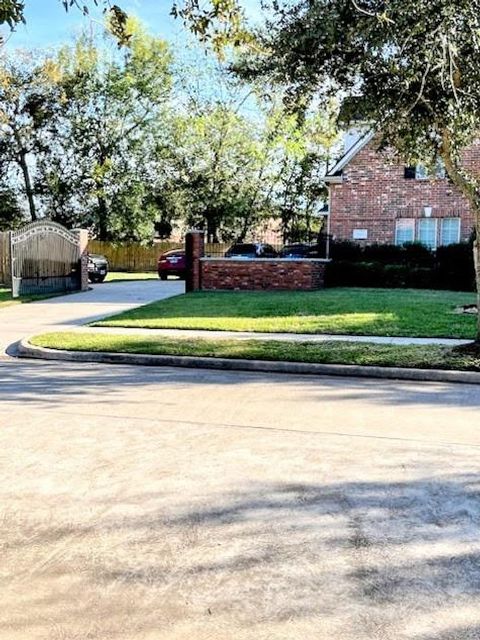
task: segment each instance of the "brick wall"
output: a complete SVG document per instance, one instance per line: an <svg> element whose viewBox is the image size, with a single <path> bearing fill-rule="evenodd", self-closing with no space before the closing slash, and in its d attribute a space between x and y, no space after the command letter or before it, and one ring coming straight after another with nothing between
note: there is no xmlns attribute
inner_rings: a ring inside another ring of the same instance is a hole
<svg viewBox="0 0 480 640"><path fill-rule="evenodd" d="M214 259L202 258L201 263L201 289L206 290L313 290L323 288L326 261L314 260L278 260L266 259L248 260Z"/></svg>
<svg viewBox="0 0 480 640"><path fill-rule="evenodd" d="M343 170L343 183L330 185L330 233L339 240L353 240L353 229L366 229L369 237L362 243L393 243L395 239L395 221L399 218L424 218L424 207L432 207L431 218L457 217L461 218L461 240L468 240L472 231L474 220L467 201L448 179L431 178L423 180L405 179L404 172L405 164L401 162L389 151L378 152L375 139L363 148ZM480 143L477 142L465 152L463 165L468 169L480 172Z"/></svg>
<svg viewBox="0 0 480 640"><path fill-rule="evenodd" d="M201 263L200 261L204 254L205 240L203 231L196 230L192 230L187 233L185 239L185 251L186 269L185 286L186 292L196 291L201 289Z"/></svg>

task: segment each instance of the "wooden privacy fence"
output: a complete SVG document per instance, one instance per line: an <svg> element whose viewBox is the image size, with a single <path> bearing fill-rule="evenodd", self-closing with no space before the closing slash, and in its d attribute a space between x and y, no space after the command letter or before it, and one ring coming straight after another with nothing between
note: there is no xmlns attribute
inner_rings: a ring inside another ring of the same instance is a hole
<svg viewBox="0 0 480 640"><path fill-rule="evenodd" d="M122 243L106 242L91 240L88 246L89 253L103 255L108 259L110 271L126 271L133 272L156 271L158 259L161 254L167 251L174 249L184 248L184 243L180 242L160 242L153 245L147 246L137 242ZM205 244L205 251L206 255L212 254L216 255L220 252L225 252L230 246L230 244Z"/></svg>
<svg viewBox="0 0 480 640"><path fill-rule="evenodd" d="M10 269L11 271L10 248L10 241L9 232L0 232L0 284L6 285L10 286L11 282L11 276Z"/></svg>

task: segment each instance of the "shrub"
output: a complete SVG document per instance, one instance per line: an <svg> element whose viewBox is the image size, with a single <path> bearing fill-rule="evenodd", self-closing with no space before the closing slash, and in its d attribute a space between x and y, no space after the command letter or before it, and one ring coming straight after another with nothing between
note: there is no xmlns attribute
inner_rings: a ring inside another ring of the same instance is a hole
<svg viewBox="0 0 480 640"><path fill-rule="evenodd" d="M474 266L472 244L470 243L460 243L437 248L436 257L436 269L440 288L465 291L470 290L475 290Z"/></svg>
<svg viewBox="0 0 480 640"><path fill-rule="evenodd" d="M349 286L399 288L403 287L414 288L446 289L464 291L475 291L475 284L472 247L471 243L462 243L440 247L434 252L422 245L417 243L402 246L373 244L362 247L349 242L332 242L331 251L332 262L328 266L326 272L326 286Z"/></svg>

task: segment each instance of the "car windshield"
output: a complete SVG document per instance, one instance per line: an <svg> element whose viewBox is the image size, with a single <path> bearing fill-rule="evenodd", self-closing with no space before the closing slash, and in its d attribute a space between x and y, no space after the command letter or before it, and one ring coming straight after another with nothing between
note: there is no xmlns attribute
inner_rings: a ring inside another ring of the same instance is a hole
<svg viewBox="0 0 480 640"><path fill-rule="evenodd" d="M239 245L235 245L229 249L229 253L233 254L237 254L256 253L256 246L253 244L237 244Z"/></svg>
<svg viewBox="0 0 480 640"><path fill-rule="evenodd" d="M285 246L283 250L282 249L282 253L287 254L304 254L308 252L310 248L309 247L292 245L293 246Z"/></svg>

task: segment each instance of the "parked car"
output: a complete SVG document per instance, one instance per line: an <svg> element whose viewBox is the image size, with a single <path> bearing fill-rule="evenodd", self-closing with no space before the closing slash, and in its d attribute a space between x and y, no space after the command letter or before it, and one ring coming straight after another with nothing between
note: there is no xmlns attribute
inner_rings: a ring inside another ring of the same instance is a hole
<svg viewBox="0 0 480 640"><path fill-rule="evenodd" d="M186 274L186 264L185 251L180 249L176 249L165 252L158 258L158 275L161 280L167 280L168 276L171 275L177 276L183 279Z"/></svg>
<svg viewBox="0 0 480 640"><path fill-rule="evenodd" d="M274 258L278 256L277 252L271 245L263 243L238 243L229 248L225 254L226 258L244 259L265 258Z"/></svg>
<svg viewBox="0 0 480 640"><path fill-rule="evenodd" d="M88 254L88 278L91 283L100 283L104 281L108 273L108 261L106 257L102 255L98 254Z"/></svg>
<svg viewBox="0 0 480 640"><path fill-rule="evenodd" d="M319 253L319 247L317 244L297 243L292 244L284 246L280 253L280 257L287 258L297 259L302 258L316 258L320 257Z"/></svg>

